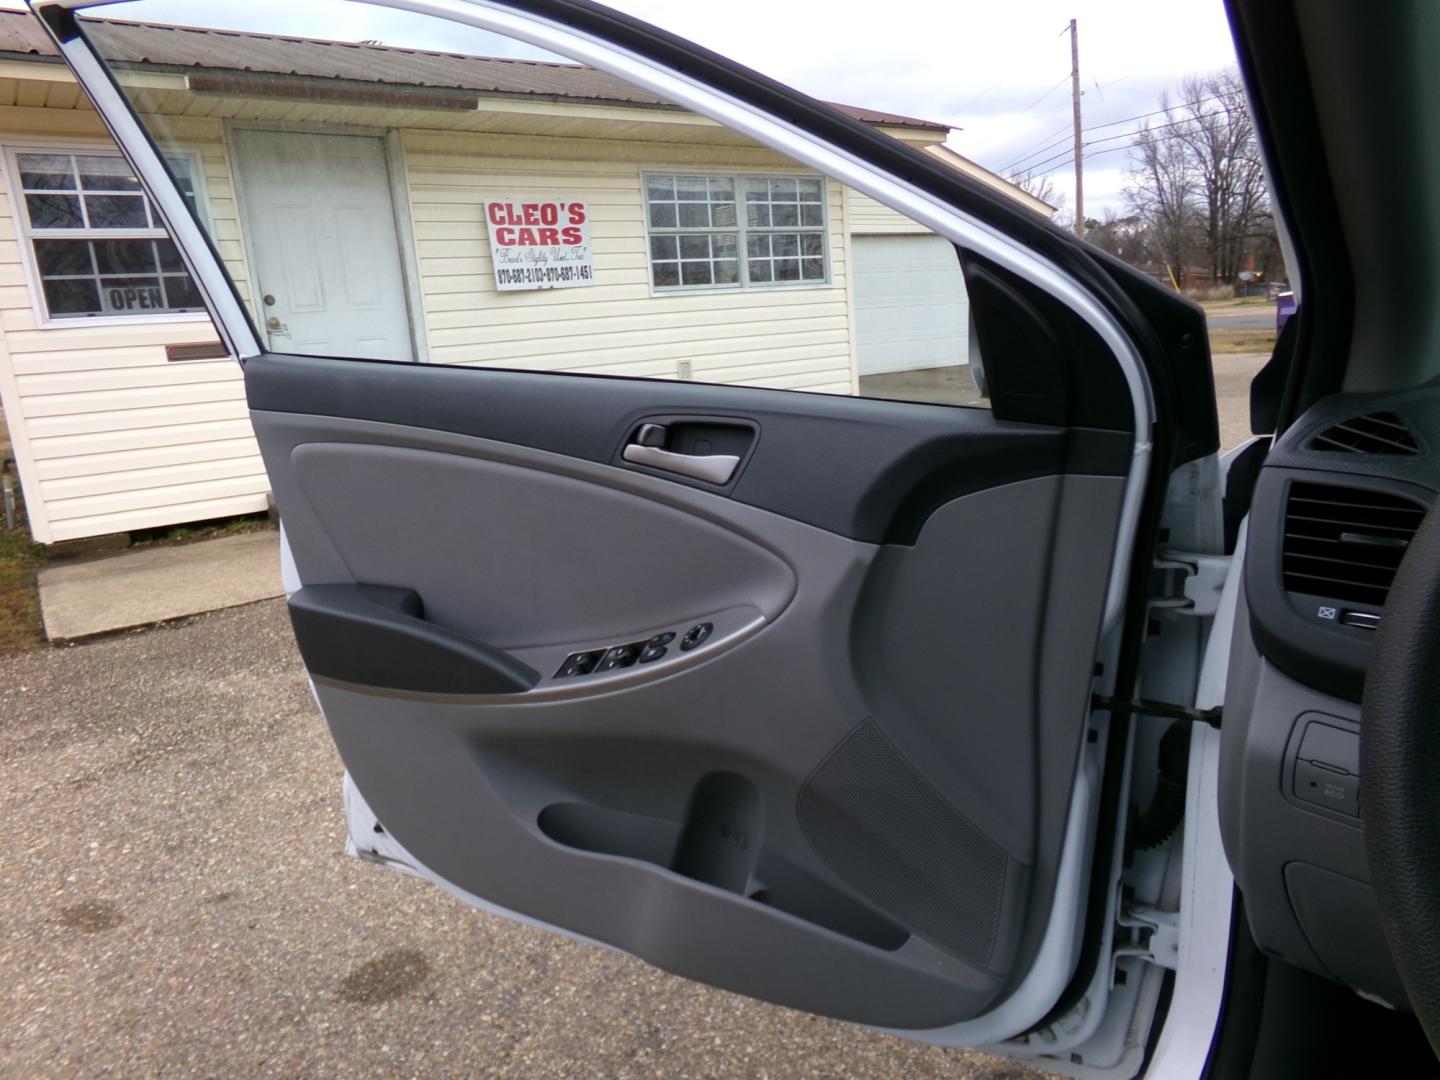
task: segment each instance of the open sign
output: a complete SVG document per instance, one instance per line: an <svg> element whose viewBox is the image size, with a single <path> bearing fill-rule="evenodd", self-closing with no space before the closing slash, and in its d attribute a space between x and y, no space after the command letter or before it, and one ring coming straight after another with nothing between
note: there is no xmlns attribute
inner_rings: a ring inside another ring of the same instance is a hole
<svg viewBox="0 0 1440 1080"><path fill-rule="evenodd" d="M111 284L102 284L100 289L102 310L108 313L125 313L146 310L164 310L166 306L161 288L157 282L153 284L143 283Z"/></svg>
<svg viewBox="0 0 1440 1080"><path fill-rule="evenodd" d="M485 212L497 289L501 291L575 287L595 284L589 230L589 207L584 199L507 199L486 201Z"/></svg>

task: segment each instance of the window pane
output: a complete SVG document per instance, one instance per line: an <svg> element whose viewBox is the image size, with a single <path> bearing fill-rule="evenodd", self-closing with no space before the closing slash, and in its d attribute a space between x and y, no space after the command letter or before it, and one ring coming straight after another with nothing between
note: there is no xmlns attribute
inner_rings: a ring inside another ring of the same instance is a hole
<svg viewBox="0 0 1440 1080"><path fill-rule="evenodd" d="M161 271L185 271L185 266L173 241L164 239L154 241L158 254Z"/></svg>
<svg viewBox="0 0 1440 1080"><path fill-rule="evenodd" d="M173 309L203 309L203 301L192 279L188 275L167 275L163 280L168 306Z"/></svg>
<svg viewBox="0 0 1440 1080"><path fill-rule="evenodd" d="M392 163L424 208L420 239L370 229L370 217L386 223L384 162L365 165L380 181L365 206L351 206L331 165L342 151L338 134L295 126L284 132L237 132L234 156L218 152L192 117L214 114L214 99L179 87L157 93L124 84L183 194L213 188L220 226L250 242L219 244L226 270L249 287L247 309L261 324L271 315L295 337L336 355L372 355L370 341L408 356L407 342L422 336L432 363L634 374L620 335L644 339L647 374L678 374L696 354L715 358L696 374L708 379L818 392L953 401L957 385L969 386L969 315L956 250L922 225L871 200L859 201L844 183L647 90L567 64L526 64L407 51L452 40L457 54L470 49L450 24L399 13L365 54L384 67L387 94L414 96L416 109L393 109L402 140L443 142L443 165L430 154ZM34 250L48 281L72 280L96 312L195 309L199 301L136 176L121 159L93 147L43 153L16 147L42 204L50 229L26 239L83 241ZM213 17L264 32L267 6L284 13L268 30L297 35L296 49L315 59L359 42L319 43L360 29L325 19L294 0L249 0L243 5L202 5ZM472 111L427 107L436 85L463 91L486 72L518 81L514 91L544 95L543 113L511 112L503 125L477 125ZM357 257L369 284L402 277L406 261L415 263L419 308L453 313L428 327L393 289L364 311L345 302ZM268 76L247 70L246 38L220 41L214 62L235 77L234 108L264 112ZM318 92L302 109L373 110L364 88L298 70L286 79ZM238 223L228 197L252 139L255 152L284 166L259 177ZM168 32L86 17L94 40L131 50ZM758 327L810 340L802 376ZM512 232L496 226L469 240L469 229L500 214L548 218ZM577 242L545 243L572 229L566 205L581 211L589 234ZM527 276L500 273L511 259L573 272ZM280 285L293 269L306 279L305 297ZM565 344L578 332L595 347L577 354ZM636 292L636 253L643 254L645 287ZM404 40L411 21L426 28L422 39ZM586 290L558 295L525 291L553 287ZM844 273L832 273L831 260L844 252Z"/></svg>
<svg viewBox="0 0 1440 1080"><path fill-rule="evenodd" d="M150 225L144 195L87 195L85 201L91 228L146 228Z"/></svg>
<svg viewBox="0 0 1440 1080"><path fill-rule="evenodd" d="M86 190L121 191L139 191L141 185L125 158L115 155L77 155L76 159L81 187Z"/></svg>
<svg viewBox="0 0 1440 1080"><path fill-rule="evenodd" d="M97 267L99 274L121 274L154 273L157 268L153 241L146 239L131 240L94 240L94 250Z"/></svg>
<svg viewBox="0 0 1440 1080"><path fill-rule="evenodd" d="M16 155L20 169L22 187L28 189L59 190L74 190L76 186L70 156L61 154L38 154L25 153Z"/></svg>
<svg viewBox="0 0 1440 1080"><path fill-rule="evenodd" d="M37 265L42 276L62 275L93 274L94 268L91 256L90 242L86 240L42 240L34 241Z"/></svg>
<svg viewBox="0 0 1440 1080"><path fill-rule="evenodd" d="M689 203L681 202L679 206L679 223L681 227L691 228L700 227L707 227L711 224L708 212L708 205L704 203Z"/></svg>
<svg viewBox="0 0 1440 1080"><path fill-rule="evenodd" d="M179 189L188 198L194 194L194 184L191 165L191 159L185 156L170 155L165 158L167 166Z"/></svg>
<svg viewBox="0 0 1440 1080"><path fill-rule="evenodd" d="M703 176L681 176L676 178L677 199L704 202L708 200L708 187L707 178Z"/></svg>
<svg viewBox="0 0 1440 1080"><path fill-rule="evenodd" d="M798 182L792 178L776 178L769 181L770 198L772 202L786 201L793 202L798 199Z"/></svg>
<svg viewBox="0 0 1440 1080"><path fill-rule="evenodd" d="M55 194L27 194L25 197L32 228L38 229L53 228L76 228L83 227L83 220L78 196Z"/></svg>
<svg viewBox="0 0 1440 1080"><path fill-rule="evenodd" d="M704 285L713 283L713 277L710 262L681 262L682 284L687 285Z"/></svg>
<svg viewBox="0 0 1440 1080"><path fill-rule="evenodd" d="M687 235L680 238L680 254L683 259L708 259L710 255L710 238L706 235Z"/></svg>
<svg viewBox="0 0 1440 1080"><path fill-rule="evenodd" d="M97 284L91 279L46 279L43 283L47 309L52 316L58 316L100 312L101 308Z"/></svg>

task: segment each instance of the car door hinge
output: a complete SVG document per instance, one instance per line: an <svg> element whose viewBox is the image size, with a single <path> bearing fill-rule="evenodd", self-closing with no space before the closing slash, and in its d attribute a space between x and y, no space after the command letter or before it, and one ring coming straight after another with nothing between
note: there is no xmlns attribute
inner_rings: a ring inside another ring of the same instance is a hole
<svg viewBox="0 0 1440 1080"><path fill-rule="evenodd" d="M1178 965L1179 939L1179 913L1161 910L1147 905L1122 906L1116 917L1119 926L1131 930L1132 943L1116 946L1113 956L1117 959L1128 956L1139 957L1174 971Z"/></svg>
<svg viewBox="0 0 1440 1080"><path fill-rule="evenodd" d="M1091 710L1103 709L1115 715L1144 715L1167 719L1206 723L1220 729L1223 710L1220 706L1203 709L1149 700L1124 700L1096 694L1091 696Z"/></svg>
<svg viewBox="0 0 1440 1080"><path fill-rule="evenodd" d="M1229 572L1232 556L1170 551L1162 551L1153 563L1150 607L1201 617L1214 615Z"/></svg>

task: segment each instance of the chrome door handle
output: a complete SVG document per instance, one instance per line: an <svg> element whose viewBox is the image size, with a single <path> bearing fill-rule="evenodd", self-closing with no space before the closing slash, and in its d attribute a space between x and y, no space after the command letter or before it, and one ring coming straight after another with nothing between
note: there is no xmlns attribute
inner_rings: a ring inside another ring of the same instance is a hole
<svg viewBox="0 0 1440 1080"><path fill-rule="evenodd" d="M680 475L718 485L722 485L728 482L740 460L738 456L725 454L699 455L679 453L633 442L624 447L622 456L625 461L675 473Z"/></svg>

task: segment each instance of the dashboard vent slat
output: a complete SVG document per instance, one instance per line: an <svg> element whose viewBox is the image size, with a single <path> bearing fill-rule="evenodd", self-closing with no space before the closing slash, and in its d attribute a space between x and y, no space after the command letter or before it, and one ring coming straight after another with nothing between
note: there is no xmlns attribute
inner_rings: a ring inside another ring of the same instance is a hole
<svg viewBox="0 0 1440 1080"><path fill-rule="evenodd" d="M1408 498L1383 491L1319 483L1295 481L1287 494L1282 544L1282 571L1285 590L1342 602L1382 607L1404 554L1428 508Z"/></svg>
<svg viewBox="0 0 1440 1080"><path fill-rule="evenodd" d="M1308 449L1369 454L1417 455L1420 451L1418 440L1403 417L1392 411L1384 411L1350 418L1339 422L1313 436L1308 443Z"/></svg>

